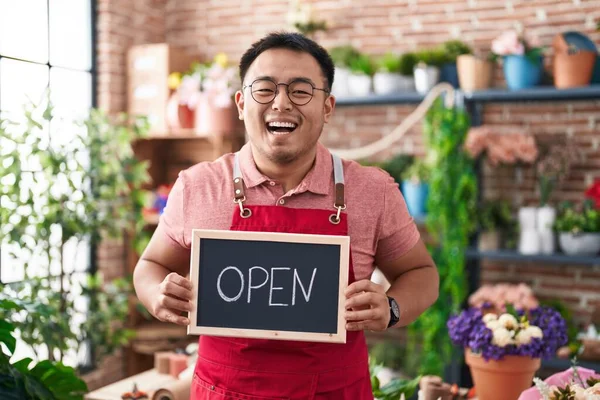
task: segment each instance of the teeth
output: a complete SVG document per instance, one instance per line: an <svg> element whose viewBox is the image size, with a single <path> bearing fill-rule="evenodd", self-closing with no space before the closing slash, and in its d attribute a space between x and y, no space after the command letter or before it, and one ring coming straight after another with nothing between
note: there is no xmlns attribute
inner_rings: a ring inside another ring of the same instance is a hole
<svg viewBox="0 0 600 400"><path fill-rule="evenodd" d="M279 127L292 128L292 129L296 128L297 125L295 123L287 122L280 122L274 121L276 122L269 122L268 125L269 127L273 127L274 128Z"/></svg>

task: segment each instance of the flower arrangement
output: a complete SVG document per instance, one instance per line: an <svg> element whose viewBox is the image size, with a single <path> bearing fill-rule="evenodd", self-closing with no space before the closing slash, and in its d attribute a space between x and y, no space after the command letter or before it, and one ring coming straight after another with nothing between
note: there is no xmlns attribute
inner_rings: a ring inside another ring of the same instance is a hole
<svg viewBox="0 0 600 400"><path fill-rule="evenodd" d="M587 199L589 199L594 202L596 209L600 210L600 178L599 178L594 181L594 182L585 192L584 194Z"/></svg>
<svg viewBox="0 0 600 400"><path fill-rule="evenodd" d="M575 366L565 371L552 375L543 381L537 377L533 379L535 386L526 390L520 395L519 400L600 400L600 375L592 370Z"/></svg>
<svg viewBox="0 0 600 400"><path fill-rule="evenodd" d="M482 307L471 307L452 317L448 320L447 325L452 342L465 348L470 348L472 352L481 354L486 361L492 360L500 360L509 355L526 356L533 358L549 358L554 356L558 348L567 343L566 322L559 313L550 307L542 306L527 310L517 310L510 305L506 305L506 311L498 314L488 311L492 308L487 304Z"/></svg>
<svg viewBox="0 0 600 400"><path fill-rule="evenodd" d="M191 109L195 109L200 100L200 96L205 95L213 106L220 108L227 108L233 105L233 96L237 90L239 90L241 85L237 73L237 68L229 63L227 55L223 53L218 53L211 63L193 63L189 71L184 74L178 73L172 73L169 77L169 85L171 90L176 90L179 96L179 102L186 105Z"/></svg>
<svg viewBox="0 0 600 400"><path fill-rule="evenodd" d="M303 4L298 0L294 0L291 5L291 9L287 17L288 23L297 29L302 35L310 36L316 32L321 31L327 31L328 27L326 21L322 20L314 20L314 13L310 4Z"/></svg>
<svg viewBox="0 0 600 400"><path fill-rule="evenodd" d="M484 125L478 127L474 127L470 129L465 142L465 149L474 159L484 153L492 165L505 164L513 164L518 162L533 163L536 159L538 155L538 149L534 138L532 135L521 132L494 132L491 127Z"/></svg>
<svg viewBox="0 0 600 400"><path fill-rule="evenodd" d="M514 30L504 32L492 41L492 53L496 56L505 56L514 55L525 56L534 60L537 60L542 55L543 49L540 45L539 41L537 37L533 37L529 41L525 39L524 35L520 35Z"/></svg>
<svg viewBox="0 0 600 400"><path fill-rule="evenodd" d="M539 307L539 303L530 286L523 283L517 284L505 284L483 285L470 296L467 303L472 307L482 308L483 307L491 307L497 312L505 312L508 304L518 309L531 310Z"/></svg>

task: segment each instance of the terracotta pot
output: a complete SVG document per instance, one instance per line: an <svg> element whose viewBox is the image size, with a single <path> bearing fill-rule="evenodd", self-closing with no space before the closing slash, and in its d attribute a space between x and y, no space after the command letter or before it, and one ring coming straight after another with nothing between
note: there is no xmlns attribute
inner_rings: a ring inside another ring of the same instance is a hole
<svg viewBox="0 0 600 400"><path fill-rule="evenodd" d="M540 367L542 361L538 358L534 358L523 356L505 356L501 361L492 360L486 361L483 357L472 353L469 349L465 349L465 360L470 369L474 384L477 392L478 400L516 400L522 392L531 387L536 372Z"/></svg>
<svg viewBox="0 0 600 400"><path fill-rule="evenodd" d="M596 53L589 51L580 51L574 54L562 53L555 54L553 67L554 73L554 79L555 87L560 88L569 88L573 87L586 86L590 84L596 60Z"/></svg>
<svg viewBox="0 0 600 400"><path fill-rule="evenodd" d="M486 89L491 87L493 74L493 64L486 60L480 59L472 55L460 55L457 59L457 66L460 89L467 91L473 91Z"/></svg>
<svg viewBox="0 0 600 400"><path fill-rule="evenodd" d="M170 97L167 103L166 112L166 119L168 128L171 130L190 129L194 127L194 111L184 104L180 104L179 94L175 91Z"/></svg>
<svg viewBox="0 0 600 400"><path fill-rule="evenodd" d="M201 95L199 99L198 103L195 109L195 131L198 135L205 136L233 137L238 136L243 132L243 124L239 121L237 109L233 102L230 107L218 107L213 104L208 96Z"/></svg>
<svg viewBox="0 0 600 400"><path fill-rule="evenodd" d="M478 248L481 251L495 251L500 248L501 238L499 231L486 231L481 233L479 237Z"/></svg>

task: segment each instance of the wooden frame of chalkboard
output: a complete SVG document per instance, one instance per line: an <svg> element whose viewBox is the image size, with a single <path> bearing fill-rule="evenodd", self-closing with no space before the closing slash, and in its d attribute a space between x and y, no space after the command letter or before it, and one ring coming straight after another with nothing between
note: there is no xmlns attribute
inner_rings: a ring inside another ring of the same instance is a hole
<svg viewBox="0 0 600 400"><path fill-rule="evenodd" d="M350 240L348 236L194 229L192 233L190 276L193 286L193 308L189 315L188 334L249 338L308 341L313 342L346 343L345 298L344 292L348 285ZM290 306L282 303L272 304L274 291L285 288L273 288L274 270L293 270L292 307L264 307L264 303L256 310L252 309L251 295L260 298L260 289L266 284L252 286L252 269L262 269L269 280L269 270L255 264L260 259L266 262L280 262L282 258L296 267L274 267L271 263L271 279L268 306ZM306 309L299 319L293 316L295 311L309 304L312 288L320 302ZM222 286L225 270L229 270L227 276L237 279L232 292L231 285L226 295ZM319 279L325 275L327 279L322 282L315 280L317 267L326 269L326 273L319 273ZM308 279L307 269L313 266L312 278ZM239 254L245 250L250 254L249 258ZM230 264L232 260L238 261L239 268ZM295 293L300 292L299 299L295 305ZM244 272L248 275L246 291ZM265 330L261 328L260 324L269 325ZM310 282L307 297L306 282ZM304 277L304 286L301 281L302 273ZM258 318L264 322L254 323ZM278 258L272 256L280 252ZM249 317L254 312L256 318ZM201 291L206 294L203 300ZM235 308L238 303L242 308ZM268 316L273 311L273 318Z"/></svg>

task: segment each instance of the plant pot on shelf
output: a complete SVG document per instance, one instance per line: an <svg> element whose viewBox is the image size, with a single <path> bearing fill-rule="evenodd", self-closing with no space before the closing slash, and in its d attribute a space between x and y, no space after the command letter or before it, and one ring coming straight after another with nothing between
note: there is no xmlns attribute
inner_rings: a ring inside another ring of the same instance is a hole
<svg viewBox="0 0 600 400"><path fill-rule="evenodd" d="M478 251L495 251L500 248L501 238L499 231L495 230L490 231L486 231L482 232L479 236L478 245Z"/></svg>
<svg viewBox="0 0 600 400"><path fill-rule="evenodd" d="M445 82L451 84L455 88L459 88L459 80L458 76L457 63L453 62L454 63L446 63L441 66L440 71L440 82Z"/></svg>
<svg viewBox="0 0 600 400"><path fill-rule="evenodd" d="M537 211L536 207L521 207L518 214L520 234L518 247L521 254L529 255L538 254L540 250L540 239L536 223L536 219Z"/></svg>
<svg viewBox="0 0 600 400"><path fill-rule="evenodd" d="M591 81L597 56L595 52L589 51L580 51L574 54L562 53L555 54L553 67L554 75L554 83L556 88L569 88L589 85Z"/></svg>
<svg viewBox="0 0 600 400"><path fill-rule="evenodd" d="M465 349L465 362L469 366L473 380L477 393L478 400L513 400L518 399L521 393L525 390L531 387L536 371L541 367L541 360L538 358L533 358L525 356L506 356L499 360L491 360L487 361L481 356L472 352L470 349Z"/></svg>
<svg viewBox="0 0 600 400"><path fill-rule="evenodd" d="M372 80L371 76L364 74L359 74L351 73L348 77L348 85L349 91L351 96L367 96L371 93L372 85Z"/></svg>
<svg viewBox="0 0 600 400"><path fill-rule="evenodd" d="M373 77L373 87L375 94L382 95L396 93L402 90L403 84L403 78L400 74L396 73L377 72Z"/></svg>
<svg viewBox="0 0 600 400"><path fill-rule="evenodd" d="M197 135L203 136L232 137L239 135L243 130L243 126L239 120L236 105L232 102L229 106L223 107L215 105L209 96L202 94L199 99L195 109L195 124L194 128Z"/></svg>
<svg viewBox="0 0 600 400"><path fill-rule="evenodd" d="M187 104L181 104L179 94L175 91L170 97L167 103L166 110L166 121L168 129L172 131L175 131L183 129L194 129L194 124L195 114L194 110L190 109Z"/></svg>
<svg viewBox="0 0 600 400"><path fill-rule="evenodd" d="M474 91L487 89L491 87L493 74L493 65L490 61L478 58L472 55L460 55L457 59L457 70L460 88L465 91Z"/></svg>
<svg viewBox="0 0 600 400"><path fill-rule="evenodd" d="M438 83L440 71L438 67L432 66L428 66L424 64L420 64L415 67L414 74L415 83L416 91L422 94L426 94Z"/></svg>
<svg viewBox="0 0 600 400"><path fill-rule="evenodd" d="M559 244L562 251L569 255L587 255L591 256L596 255L600 252L600 233L582 233L576 234L565 232L559 232Z"/></svg>
<svg viewBox="0 0 600 400"><path fill-rule="evenodd" d="M426 216L427 212L426 208L429 191L429 186L427 183L423 182L408 180L404 180L402 183L402 193L407 205L409 212L413 218L421 218Z"/></svg>
<svg viewBox="0 0 600 400"><path fill-rule="evenodd" d="M509 89L514 90L520 90L536 86L540 83L543 75L543 57L532 59L524 55L511 55L503 57L503 69L506 82Z"/></svg>
<svg viewBox="0 0 600 400"><path fill-rule="evenodd" d="M350 95L349 84L348 79L351 73L348 68L339 67L335 67L335 77L332 88L332 94L338 98L349 97Z"/></svg>
<svg viewBox="0 0 600 400"><path fill-rule="evenodd" d="M556 219L556 212L555 208L548 206L536 208L536 229L538 233L539 241L539 251L543 254L551 254L555 252L555 243L556 241L553 226Z"/></svg>

